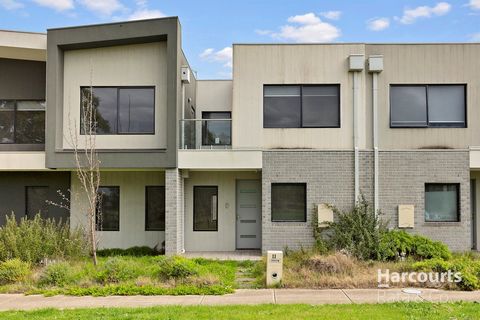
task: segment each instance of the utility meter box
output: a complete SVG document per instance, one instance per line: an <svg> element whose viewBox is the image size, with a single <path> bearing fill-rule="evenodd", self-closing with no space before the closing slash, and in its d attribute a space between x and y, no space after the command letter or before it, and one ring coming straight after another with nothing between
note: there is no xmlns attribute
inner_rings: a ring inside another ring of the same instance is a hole
<svg viewBox="0 0 480 320"><path fill-rule="evenodd" d="M318 227L325 228L323 227L328 227L328 222L333 222L333 211L331 207L326 204L322 203L317 205L317 207Z"/></svg>
<svg viewBox="0 0 480 320"><path fill-rule="evenodd" d="M266 283L267 287L273 286L277 284L282 280L283 272L283 251L267 251L267 264Z"/></svg>
<svg viewBox="0 0 480 320"><path fill-rule="evenodd" d="M414 205L399 205L398 208L398 227L401 228L414 228Z"/></svg>

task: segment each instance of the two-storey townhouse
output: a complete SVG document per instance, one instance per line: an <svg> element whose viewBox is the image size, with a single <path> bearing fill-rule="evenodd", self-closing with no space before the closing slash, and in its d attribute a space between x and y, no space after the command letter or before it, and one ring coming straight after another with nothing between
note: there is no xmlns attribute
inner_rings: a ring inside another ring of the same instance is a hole
<svg viewBox="0 0 480 320"><path fill-rule="evenodd" d="M85 224L83 200L69 137L73 133L80 136L81 95L93 93L102 122L96 136L102 171L103 217L99 229L100 247L160 246L164 243L168 254L199 251L232 251L242 249L279 249L313 245L312 227L319 207L325 202L347 211L362 194L393 227L403 227L409 232L423 234L446 243L454 250L462 251L477 247L478 222L476 201L480 186L480 129L475 120L480 117L479 44L237 44L233 46L233 80L196 80L182 51L180 25L177 18L167 18L47 30L47 34L4 32L0 35L0 98L3 102L0 109L0 210L2 217L12 211L19 217L40 211L45 216L69 218L72 227ZM45 205L45 200L59 202L57 190L70 195L71 211Z"/></svg>

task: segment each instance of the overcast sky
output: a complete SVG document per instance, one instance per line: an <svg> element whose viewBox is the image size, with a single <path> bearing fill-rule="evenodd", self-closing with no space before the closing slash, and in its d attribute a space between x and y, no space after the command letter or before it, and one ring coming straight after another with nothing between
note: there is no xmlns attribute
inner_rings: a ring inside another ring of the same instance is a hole
<svg viewBox="0 0 480 320"><path fill-rule="evenodd" d="M433 1L405 0L357 1L283 0L105 0L0 0L0 29L45 32L48 28L170 16L179 16L183 31L183 48L192 67L201 79L231 78L231 43L287 42L292 43L319 42L461 42L480 41L480 0Z"/></svg>

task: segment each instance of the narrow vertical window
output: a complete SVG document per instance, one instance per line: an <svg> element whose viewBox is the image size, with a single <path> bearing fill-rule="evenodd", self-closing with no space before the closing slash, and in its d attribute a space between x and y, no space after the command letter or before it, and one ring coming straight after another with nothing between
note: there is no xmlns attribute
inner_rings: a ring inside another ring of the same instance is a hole
<svg viewBox="0 0 480 320"><path fill-rule="evenodd" d="M146 186L146 206L145 229L147 231L165 231L165 186Z"/></svg>
<svg viewBox="0 0 480 320"><path fill-rule="evenodd" d="M193 225L194 231L218 231L218 186L194 186L194 218Z"/></svg>
<svg viewBox="0 0 480 320"><path fill-rule="evenodd" d="M98 195L96 215L96 221L97 231L119 231L120 214L119 210L120 192L120 187L109 187L103 186L98 188Z"/></svg>

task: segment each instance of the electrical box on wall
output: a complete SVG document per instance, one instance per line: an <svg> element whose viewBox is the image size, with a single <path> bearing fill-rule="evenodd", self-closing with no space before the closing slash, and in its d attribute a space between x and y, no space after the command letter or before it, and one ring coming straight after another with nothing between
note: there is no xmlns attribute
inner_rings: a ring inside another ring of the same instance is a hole
<svg viewBox="0 0 480 320"><path fill-rule="evenodd" d="M369 72L379 72L383 71L383 56L381 55L370 55L368 59Z"/></svg>
<svg viewBox="0 0 480 320"><path fill-rule="evenodd" d="M398 227L401 228L413 228L414 226L414 205L399 205L398 208Z"/></svg>
<svg viewBox="0 0 480 320"><path fill-rule="evenodd" d="M267 287L273 286L281 282L283 274L283 251L267 251L267 262L266 279L266 283Z"/></svg>
<svg viewBox="0 0 480 320"><path fill-rule="evenodd" d="M319 227L326 227L328 226L327 222L333 222L333 211L331 207L326 204L318 204L317 208L318 226Z"/></svg>
<svg viewBox="0 0 480 320"><path fill-rule="evenodd" d="M188 66L185 66L181 67L181 78L182 82L186 83L190 83L190 79L191 75L190 68Z"/></svg>
<svg viewBox="0 0 480 320"><path fill-rule="evenodd" d="M351 54L349 57L349 71L362 71L364 68L365 61L364 56L363 54Z"/></svg>

